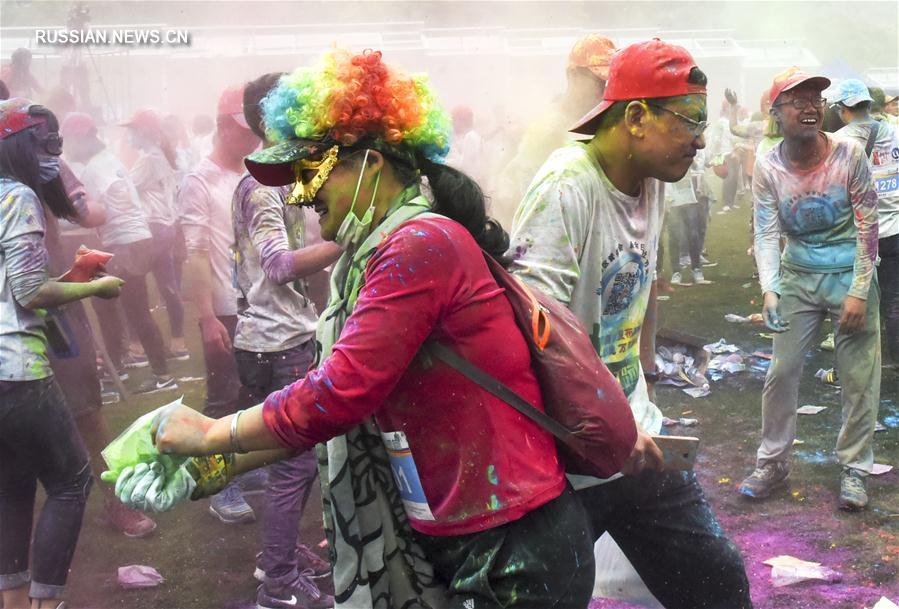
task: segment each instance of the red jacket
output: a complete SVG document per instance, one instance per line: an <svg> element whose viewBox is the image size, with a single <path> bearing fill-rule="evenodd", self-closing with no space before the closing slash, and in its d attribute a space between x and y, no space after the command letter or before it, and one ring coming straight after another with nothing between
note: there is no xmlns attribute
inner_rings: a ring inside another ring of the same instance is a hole
<svg viewBox="0 0 899 609"><path fill-rule="evenodd" d="M303 379L267 397L264 410L266 426L287 446L305 448L342 434L373 414L383 432L404 432L432 518L418 518L407 508L413 528L430 535L463 535L511 522L558 496L566 485L552 436L445 364L416 357L424 340L432 336L512 388L538 408L543 408L539 387L530 366L530 356L507 301L486 266L480 249L464 227L443 217L408 221L384 241L369 261L357 304L329 358Z"/></svg>

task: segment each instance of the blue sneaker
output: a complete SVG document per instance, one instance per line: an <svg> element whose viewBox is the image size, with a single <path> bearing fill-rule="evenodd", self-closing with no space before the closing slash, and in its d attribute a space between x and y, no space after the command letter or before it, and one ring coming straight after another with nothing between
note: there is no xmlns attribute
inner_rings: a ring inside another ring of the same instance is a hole
<svg viewBox="0 0 899 609"><path fill-rule="evenodd" d="M311 570L298 573L290 582L278 583L269 580L260 585L257 590L257 609L331 609L334 605L334 598L330 595L321 592L309 577Z"/></svg>
<svg viewBox="0 0 899 609"><path fill-rule="evenodd" d="M211 498L209 509L210 513L226 524L231 524L246 523L255 521L255 514L252 508L243 498L241 490L236 483L233 482L220 492Z"/></svg>

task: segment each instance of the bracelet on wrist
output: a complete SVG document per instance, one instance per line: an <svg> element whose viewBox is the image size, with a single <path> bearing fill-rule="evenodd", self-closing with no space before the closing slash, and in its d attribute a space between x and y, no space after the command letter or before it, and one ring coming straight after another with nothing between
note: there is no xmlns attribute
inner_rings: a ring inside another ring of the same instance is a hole
<svg viewBox="0 0 899 609"><path fill-rule="evenodd" d="M238 410L231 419L230 428L230 443L231 451L238 454L245 454L247 451L240 445L238 428L240 416L243 414L244 410Z"/></svg>

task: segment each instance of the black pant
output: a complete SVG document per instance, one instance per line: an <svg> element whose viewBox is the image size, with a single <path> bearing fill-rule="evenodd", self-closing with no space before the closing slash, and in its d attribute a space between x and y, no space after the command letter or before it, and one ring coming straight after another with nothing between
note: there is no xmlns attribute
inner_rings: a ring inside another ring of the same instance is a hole
<svg viewBox="0 0 899 609"><path fill-rule="evenodd" d="M202 413L213 418L219 418L232 414L238 410L238 401L241 385L234 355L232 351L222 353L208 350L204 343L204 356L206 371L206 401ZM237 321L237 315L217 316L233 342Z"/></svg>
<svg viewBox="0 0 899 609"><path fill-rule="evenodd" d="M668 246L672 272L678 272L681 268L680 257L683 243L686 243L691 261L691 269L701 268L700 256L702 248L702 243L700 237L700 221L699 217L700 209L698 204L688 204L668 208Z"/></svg>
<svg viewBox="0 0 899 609"><path fill-rule="evenodd" d="M608 483L582 489L577 492L591 518L596 540L607 530L620 547L652 593L666 609L752 609L748 581L740 551L724 534L693 473L681 472L662 473L646 472L637 476L627 476Z"/></svg>
<svg viewBox="0 0 899 609"><path fill-rule="evenodd" d="M877 271L881 295L880 307L882 319L882 332L884 337L885 347L884 353L888 362L899 365L899 234L879 239L879 253L881 261Z"/></svg>
<svg viewBox="0 0 899 609"><path fill-rule="evenodd" d="M452 599L451 608L480 609L520 608L543 609L573 609L586 608L591 600L595 568L592 537L584 508L571 488L567 487L560 496L514 522L481 532L463 536L441 537L416 534L416 539L435 569L437 575L446 582Z"/></svg>
<svg viewBox="0 0 899 609"><path fill-rule="evenodd" d="M25 583L24 574L28 569L36 486L39 479L47 494L47 499L41 512L34 536L31 596L35 598L56 598L62 594L79 535L86 502L92 480L88 456L60 389L52 377L47 379L14 383L0 395L0 588L15 588Z"/></svg>

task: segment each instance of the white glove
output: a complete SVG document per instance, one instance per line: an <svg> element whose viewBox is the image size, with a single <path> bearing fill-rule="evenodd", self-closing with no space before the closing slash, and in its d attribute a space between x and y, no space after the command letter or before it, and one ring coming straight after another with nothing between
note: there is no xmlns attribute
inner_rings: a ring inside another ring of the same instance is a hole
<svg viewBox="0 0 899 609"><path fill-rule="evenodd" d="M143 463L124 469L119 476L115 488L115 494L124 505L146 512L159 512L166 511L189 498L196 487L196 482L183 466L175 470L173 474L167 477L162 463L157 461L150 464Z"/></svg>

